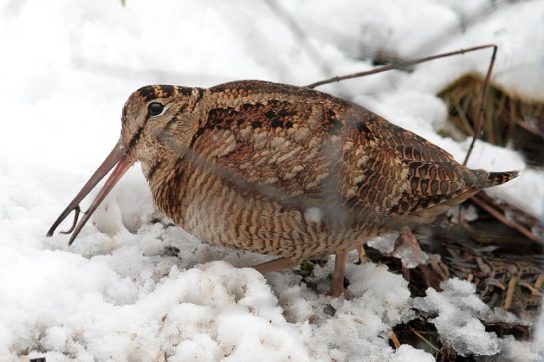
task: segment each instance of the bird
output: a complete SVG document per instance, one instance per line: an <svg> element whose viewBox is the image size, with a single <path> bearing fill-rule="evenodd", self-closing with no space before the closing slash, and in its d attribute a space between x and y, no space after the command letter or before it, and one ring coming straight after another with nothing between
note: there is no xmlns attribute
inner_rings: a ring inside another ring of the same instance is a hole
<svg viewBox="0 0 544 362"><path fill-rule="evenodd" d="M330 295L339 297L344 291L344 271L347 253L372 238L414 223L428 222L485 188L505 183L518 175L518 171L496 172L467 168L456 161L451 154L412 132L395 125L361 105L306 87L256 80L240 80L206 88L169 85L147 85L133 92L122 109L120 139L102 164L53 224L46 236L51 236L60 223L74 210L75 216L69 244L73 242L89 218L116 183L133 164L139 162L158 210L187 232L208 243L274 256L272 260L253 266L262 274L294 267L308 259L336 255ZM79 204L112 168L111 174L78 224Z"/></svg>

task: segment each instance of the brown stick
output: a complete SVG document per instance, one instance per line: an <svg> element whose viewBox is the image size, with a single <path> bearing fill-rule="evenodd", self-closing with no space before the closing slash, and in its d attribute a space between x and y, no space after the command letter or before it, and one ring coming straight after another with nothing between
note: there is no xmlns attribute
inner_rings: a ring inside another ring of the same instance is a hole
<svg viewBox="0 0 544 362"><path fill-rule="evenodd" d="M518 231L525 236L530 239L541 244L542 244L542 240L535 235L529 230L525 227L514 220L510 219L505 216L499 211L494 208L494 207L475 195L471 199L474 203L481 207L498 220L504 224Z"/></svg>
<svg viewBox="0 0 544 362"><path fill-rule="evenodd" d="M423 63L432 60L475 51L493 47L494 49L492 61L494 64L494 58L496 53L497 45L493 44L486 44L472 47L444 53L437 54L432 56L386 65L366 71L348 74L347 75L337 76L316 82L313 83L306 86L308 88L314 88L323 85L349 79L356 78L379 73L394 69L400 69Z"/></svg>
<svg viewBox="0 0 544 362"><path fill-rule="evenodd" d="M496 45L493 45L493 51L491 59L483 86L482 95L480 99L479 109L478 111L476 128L468 151L463 164L465 167L472 152L475 142L480 136L482 129L484 113L485 102L487 101L487 97L489 89L489 85L493 68L495 62L497 50L498 49Z"/></svg>
<svg viewBox="0 0 544 362"><path fill-rule="evenodd" d="M391 340L396 349L400 348L401 344L398 338L393 330L390 330L388 333L389 337Z"/></svg>
<svg viewBox="0 0 544 362"><path fill-rule="evenodd" d="M542 274L538 276L536 282L535 280L535 285L534 287L539 290L540 290L544 281L544 274L543 276Z"/></svg>
<svg viewBox="0 0 544 362"><path fill-rule="evenodd" d="M440 349L439 349L432 343L417 331L413 328L410 328L410 331L413 333L429 346L434 350L437 352L440 352Z"/></svg>
<svg viewBox="0 0 544 362"><path fill-rule="evenodd" d="M509 281L503 308L506 310L509 310L512 304L514 292L518 279L518 277L514 275Z"/></svg>

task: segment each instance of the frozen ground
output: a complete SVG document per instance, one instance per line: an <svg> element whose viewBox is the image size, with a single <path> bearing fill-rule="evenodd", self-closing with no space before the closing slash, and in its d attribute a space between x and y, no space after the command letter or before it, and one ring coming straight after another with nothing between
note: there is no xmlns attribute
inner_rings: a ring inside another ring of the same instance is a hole
<svg viewBox="0 0 544 362"><path fill-rule="evenodd" d="M246 361L433 361L433 355L405 344L396 351L388 345L389 328L423 311L437 315L434 322L442 337L462 354L499 354L504 360L537 361L544 358L544 317L538 321L534 341L520 342L485 332L481 322L493 313L475 297L473 285L459 280L446 281L442 294L430 289L425 298L411 298L405 281L382 266L349 264L350 300L331 299L324 295L329 269L317 269L315 276L319 294L305 287L291 270L265 278L252 269L232 267L254 264L261 257L209 246L164 223L157 223L147 187L138 167L130 171L103 204L72 248L66 246L66 235L45 239L45 231L110 150L119 135L121 106L132 91L149 82L207 86L235 79L263 79L304 85L325 77L320 62L310 57L284 22L276 17L264 1L196 2L128 0L125 8L118 1L4 0L0 2L0 103L2 110L0 144L0 361L18 360L20 356L46 356L48 361L97 360ZM544 100L544 1L525 1L514 4L498 1L411 1L349 1L310 0L280 3L306 30L310 44L336 74L370 68L365 58L377 52L413 57L494 41L500 46L495 75L498 82L527 97ZM445 122L446 108L434 92L465 71L486 69L487 51L421 65L412 74L395 71L322 88L349 97L438 144L461 160L469 145L438 136L435 131ZM522 169L521 177L492 192L538 215L544 214L544 173L527 170L522 158L514 152L478 142L470 166L497 170ZM172 255L173 247L180 249L179 255Z"/></svg>

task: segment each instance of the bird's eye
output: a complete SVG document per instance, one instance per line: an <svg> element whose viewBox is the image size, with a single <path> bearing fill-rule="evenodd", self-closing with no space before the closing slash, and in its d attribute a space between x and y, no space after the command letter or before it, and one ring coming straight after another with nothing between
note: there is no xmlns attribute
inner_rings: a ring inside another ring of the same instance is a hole
<svg viewBox="0 0 544 362"><path fill-rule="evenodd" d="M151 116L156 116L160 115L163 111L164 107L161 103L155 102L153 102L148 105L148 114Z"/></svg>

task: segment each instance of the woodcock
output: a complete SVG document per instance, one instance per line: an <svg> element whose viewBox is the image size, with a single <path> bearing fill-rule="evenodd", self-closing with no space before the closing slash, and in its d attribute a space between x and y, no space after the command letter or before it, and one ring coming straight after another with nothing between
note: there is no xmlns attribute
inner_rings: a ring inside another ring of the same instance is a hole
<svg viewBox="0 0 544 362"><path fill-rule="evenodd" d="M356 104L307 88L261 81L236 81L206 89L164 85L146 86L133 93L123 108L120 140L100 167L49 230L48 237L72 211L76 211L70 244L103 199L130 166L139 160L158 209L186 231L207 242L264 254L277 255L277 259L255 266L260 272L265 273L295 266L305 259L335 253L337 257L331 294L338 295L343 291L343 266L347 252L362 245L365 240L412 222L425 222L463 201L483 188L504 183L516 176L517 172L491 172L469 169L456 162L450 154L413 133L392 124L378 115ZM80 222L75 226L81 201L115 165L114 170Z"/></svg>

